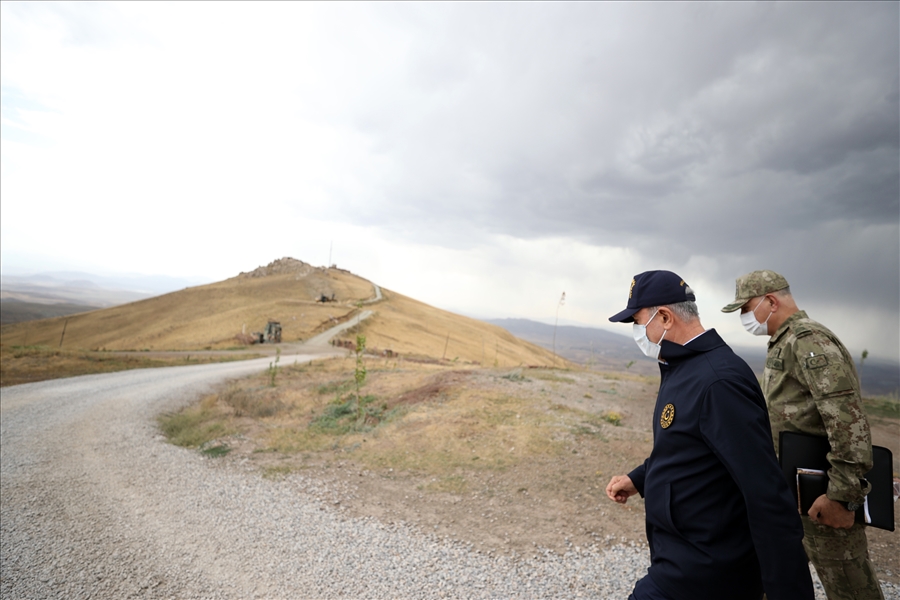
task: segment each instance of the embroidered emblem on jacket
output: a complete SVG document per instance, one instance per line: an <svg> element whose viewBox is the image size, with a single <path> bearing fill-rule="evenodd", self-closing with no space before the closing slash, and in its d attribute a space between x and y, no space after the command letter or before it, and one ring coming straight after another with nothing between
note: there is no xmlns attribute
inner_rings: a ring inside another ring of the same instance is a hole
<svg viewBox="0 0 900 600"><path fill-rule="evenodd" d="M821 354L819 355L812 355L806 359L806 363L808 368L813 369L820 368L828 365L828 359L826 355Z"/></svg>

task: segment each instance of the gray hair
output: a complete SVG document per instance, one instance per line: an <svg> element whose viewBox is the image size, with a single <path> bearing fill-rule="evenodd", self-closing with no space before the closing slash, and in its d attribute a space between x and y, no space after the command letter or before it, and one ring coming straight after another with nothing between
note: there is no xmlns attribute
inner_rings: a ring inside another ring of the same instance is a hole
<svg viewBox="0 0 900 600"><path fill-rule="evenodd" d="M699 318L699 311L695 301L687 301L668 305L665 306L678 316L680 320L687 322L691 322ZM655 313L660 307L656 306L654 307L648 307L649 313Z"/></svg>

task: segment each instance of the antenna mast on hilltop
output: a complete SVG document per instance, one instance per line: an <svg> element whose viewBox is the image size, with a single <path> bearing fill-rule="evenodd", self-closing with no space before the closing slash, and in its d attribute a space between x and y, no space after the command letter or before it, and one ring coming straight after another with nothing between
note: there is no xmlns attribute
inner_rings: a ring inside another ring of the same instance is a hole
<svg viewBox="0 0 900 600"><path fill-rule="evenodd" d="M559 308L565 304L565 293L563 291L556 310L556 318L554 326L553 339L553 347L554 367L556 363L556 352L555 348L556 330L558 324L558 320Z"/></svg>
<svg viewBox="0 0 900 600"><path fill-rule="evenodd" d="M332 257L333 239L330 243L329 254L328 265L327 263L326 268L330 268L332 264Z"/></svg>

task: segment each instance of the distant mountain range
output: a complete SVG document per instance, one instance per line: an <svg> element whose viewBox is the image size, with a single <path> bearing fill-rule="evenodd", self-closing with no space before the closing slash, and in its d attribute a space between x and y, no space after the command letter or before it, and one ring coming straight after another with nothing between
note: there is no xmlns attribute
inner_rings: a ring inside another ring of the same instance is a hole
<svg viewBox="0 0 900 600"><path fill-rule="evenodd" d="M138 275L101 276L83 272L61 271L40 273L28 275L15 275L3 274L0 278L0 297L47 304L64 302L99 307L111 306L159 295L206 282L196 280L156 275L152 276Z"/></svg>
<svg viewBox="0 0 900 600"><path fill-rule="evenodd" d="M0 324L6 324L69 315L122 304L156 296L200 283L194 280L162 276L124 275L112 277L80 272L48 272L29 275L1 275L0 280Z"/></svg>
<svg viewBox="0 0 900 600"><path fill-rule="evenodd" d="M642 374L654 375L659 373L656 362L648 359L641 353L630 336L616 334L596 328L573 326L555 326L524 319L484 319L489 323L502 327L517 337L551 350L555 349L557 355L577 363L589 365L601 370L628 370ZM865 362L861 375L864 392L870 395L882 395L897 394L900 389L900 363L870 359ZM734 347L735 352L743 358L759 376L762 372L765 364L765 353L762 349Z"/></svg>

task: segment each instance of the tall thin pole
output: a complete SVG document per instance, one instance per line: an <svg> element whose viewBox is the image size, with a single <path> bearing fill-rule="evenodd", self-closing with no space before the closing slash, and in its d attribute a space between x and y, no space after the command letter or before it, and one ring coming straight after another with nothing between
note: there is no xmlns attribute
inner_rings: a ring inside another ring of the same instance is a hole
<svg viewBox="0 0 900 600"><path fill-rule="evenodd" d="M558 323L558 319L559 309L565 302L565 292L563 292L557 306L556 313L556 319L554 327L553 340L553 346L554 366L556 363L556 353L555 346L556 330Z"/></svg>
<svg viewBox="0 0 900 600"><path fill-rule="evenodd" d="M67 318L64 323L64 327L63 327L60 339L59 346L61 349L63 342L63 340L67 325L69 319Z"/></svg>

